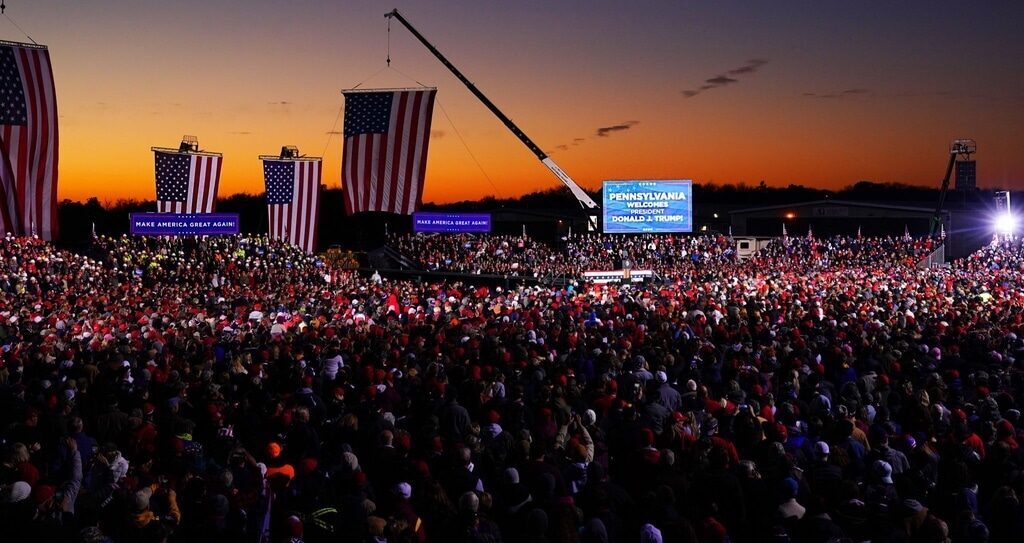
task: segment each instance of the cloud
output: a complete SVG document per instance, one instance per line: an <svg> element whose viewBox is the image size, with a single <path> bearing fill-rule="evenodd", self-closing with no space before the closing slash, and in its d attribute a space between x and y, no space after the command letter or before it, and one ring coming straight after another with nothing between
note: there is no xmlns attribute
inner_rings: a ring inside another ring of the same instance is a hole
<svg viewBox="0 0 1024 543"><path fill-rule="evenodd" d="M432 130L430 134L431 139L438 139L443 137L447 134L444 131L440 130Z"/></svg>
<svg viewBox="0 0 1024 543"><path fill-rule="evenodd" d="M706 79L704 84L695 89L689 89L681 91L682 95L687 98L691 98L709 90L738 83L740 80L740 76L746 76L754 74L762 67L768 63L768 59L762 59L758 58L749 60L744 65L727 70L723 73L711 78Z"/></svg>
<svg viewBox="0 0 1024 543"><path fill-rule="evenodd" d="M727 71L728 75L741 75L752 74L769 62L765 59L751 59L748 63L743 66Z"/></svg>
<svg viewBox="0 0 1024 543"><path fill-rule="evenodd" d="M738 82L738 79L733 78L724 76L718 76L705 81L709 84L702 87L703 90L709 89L718 86L722 86Z"/></svg>
<svg viewBox="0 0 1024 543"><path fill-rule="evenodd" d="M253 133L249 131L231 131L227 134L234 135L250 135Z"/></svg>
<svg viewBox="0 0 1024 543"><path fill-rule="evenodd" d="M575 137L570 142L557 145L555 145L553 149L563 152L571 150L572 147L576 147L582 144L587 139L582 137ZM597 130L606 130L604 131L613 130L618 130L629 129L620 127L630 123L635 124L634 120L621 125L617 125L613 127L603 127Z"/></svg>
<svg viewBox="0 0 1024 543"><path fill-rule="evenodd" d="M599 127L596 131L596 136L601 137L606 137L614 132L625 131L630 129L638 123L638 121L627 121L620 124L603 127Z"/></svg>
<svg viewBox="0 0 1024 543"><path fill-rule="evenodd" d="M337 130L331 130L333 131L328 131L327 130L326 135L341 135L342 133L342 132Z"/></svg>
<svg viewBox="0 0 1024 543"><path fill-rule="evenodd" d="M268 105L272 105L277 106L277 105L284 106L291 105L291 102L282 100L283 101L274 101L268 102Z"/></svg>
<svg viewBox="0 0 1024 543"><path fill-rule="evenodd" d="M859 88L853 88L835 92L825 93L805 92L801 94L806 97L824 99L839 99L853 96L870 94L869 89Z"/></svg>

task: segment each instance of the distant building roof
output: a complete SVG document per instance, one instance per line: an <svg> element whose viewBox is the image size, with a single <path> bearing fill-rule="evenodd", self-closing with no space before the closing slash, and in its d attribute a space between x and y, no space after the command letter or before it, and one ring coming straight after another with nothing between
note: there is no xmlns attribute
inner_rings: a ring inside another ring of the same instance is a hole
<svg viewBox="0 0 1024 543"><path fill-rule="evenodd" d="M585 219L585 214L580 210L542 209L520 208L501 208L488 211L494 220L499 220L512 216L528 216L546 219Z"/></svg>
<svg viewBox="0 0 1024 543"><path fill-rule="evenodd" d="M748 208L730 211L729 214L741 214L756 213L768 211L792 209L813 206L837 206L871 208L884 210L931 214L935 211L929 208L921 207L901 206L868 202L862 202L842 200L835 200L823 199L796 203Z"/></svg>

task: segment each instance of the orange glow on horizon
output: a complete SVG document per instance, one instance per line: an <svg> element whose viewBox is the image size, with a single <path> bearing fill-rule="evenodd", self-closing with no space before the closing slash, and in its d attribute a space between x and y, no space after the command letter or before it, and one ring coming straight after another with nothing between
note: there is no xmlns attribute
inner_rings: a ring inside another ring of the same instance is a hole
<svg viewBox="0 0 1024 543"><path fill-rule="evenodd" d="M554 3L540 11L513 4L468 6L441 0L425 5L399 0L398 8L583 188L598 189L604 179L677 178L702 184L799 185L836 189L864 180L938 187L951 140L968 136L978 141L978 186L1024 189L1024 155L1020 154L1024 74L1006 52L1018 45L1017 18L994 7L972 10L955 19L920 16L907 6L881 17L859 8L825 3L812 9L767 5L708 7L660 3L598 3L584 12ZM59 199L110 201L155 198L152 146L176 146L183 133L198 136L201 148L225 155L219 196L264 192L259 154L274 154L284 145L297 145L303 154L324 157L323 182L330 188L340 185L340 89L402 87L421 83L438 88L423 201L442 203L494 196L506 198L562 185L479 101L402 28L388 33L380 4L310 1L283 9L267 0L159 3L110 0L111 8L100 12L83 2L18 3L19 21L50 48L60 116ZM719 80L727 82L690 96L685 93ZM718 28L715 33L681 32L679 28ZM950 66L964 66L960 77L951 77ZM893 34L913 23L919 32ZM655 8L659 17L642 16Z"/></svg>

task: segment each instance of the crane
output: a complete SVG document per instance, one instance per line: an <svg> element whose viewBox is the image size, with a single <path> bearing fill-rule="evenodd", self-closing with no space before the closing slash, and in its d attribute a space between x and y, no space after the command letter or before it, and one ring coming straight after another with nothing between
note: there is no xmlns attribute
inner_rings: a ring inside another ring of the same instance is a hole
<svg viewBox="0 0 1024 543"><path fill-rule="evenodd" d="M601 207L565 172L508 117L489 99L429 41L399 13L397 9L394 9L384 17L397 20L441 62L477 98L562 182L570 191L585 211L598 211ZM597 214L587 214L592 229L596 229L597 223Z"/></svg>
<svg viewBox="0 0 1024 543"><path fill-rule="evenodd" d="M963 156L965 160L969 159L971 154L975 153L977 149L975 140L971 139L958 139L951 142L949 153L949 159L944 177L941 184L939 196L936 208L930 226L930 234L934 235L942 222L942 215L944 204L948 191L950 179L954 166L958 157Z"/></svg>

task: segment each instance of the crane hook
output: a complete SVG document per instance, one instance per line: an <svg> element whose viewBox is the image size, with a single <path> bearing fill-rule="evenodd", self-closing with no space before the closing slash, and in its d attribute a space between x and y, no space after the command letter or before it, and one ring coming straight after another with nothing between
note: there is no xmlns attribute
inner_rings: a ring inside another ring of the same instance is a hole
<svg viewBox="0 0 1024 543"><path fill-rule="evenodd" d="M2 0L0 0L0 14L3 14L5 10L6 7L4 1Z"/></svg>

